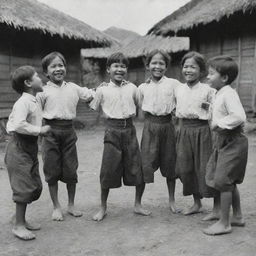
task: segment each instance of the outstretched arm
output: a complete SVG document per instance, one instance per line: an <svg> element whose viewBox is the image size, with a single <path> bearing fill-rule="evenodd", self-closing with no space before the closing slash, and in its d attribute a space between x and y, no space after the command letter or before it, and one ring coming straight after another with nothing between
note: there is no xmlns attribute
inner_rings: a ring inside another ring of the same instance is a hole
<svg viewBox="0 0 256 256"><path fill-rule="evenodd" d="M94 110L98 110L100 105L101 105L102 99L103 98L102 91L102 87L98 87L98 89L97 89L93 100L90 102L89 107Z"/></svg>

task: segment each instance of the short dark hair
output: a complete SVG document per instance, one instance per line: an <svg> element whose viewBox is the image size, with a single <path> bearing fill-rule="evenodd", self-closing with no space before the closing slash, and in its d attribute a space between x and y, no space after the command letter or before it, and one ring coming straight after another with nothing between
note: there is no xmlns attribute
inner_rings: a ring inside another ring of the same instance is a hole
<svg viewBox="0 0 256 256"><path fill-rule="evenodd" d="M32 79L33 75L37 72L36 71L32 66L28 66L28 65L26 66L22 66L16 69L11 75L11 79L12 87L17 93L22 94L26 89L25 81L28 80Z"/></svg>
<svg viewBox="0 0 256 256"><path fill-rule="evenodd" d="M157 54L161 54L163 56L166 66L166 68L169 64L171 60L171 56L165 51L160 49L156 49L154 50L153 50L147 55L146 60L146 66L148 66L153 57Z"/></svg>
<svg viewBox="0 0 256 256"><path fill-rule="evenodd" d="M111 64L116 63L120 63L125 64L128 68L129 62L129 61L127 57L121 52L117 52L112 54L108 57L106 65L108 68L109 66L110 68Z"/></svg>
<svg viewBox="0 0 256 256"><path fill-rule="evenodd" d="M230 84L237 78L238 72L239 69L237 64L232 57L231 57L227 55L220 55L222 56L217 56L212 58L208 60L207 65L215 69L221 76L228 76L228 80L227 80L226 84Z"/></svg>
<svg viewBox="0 0 256 256"><path fill-rule="evenodd" d="M42 59L42 64L43 72L46 73L47 73L47 69L51 62L57 57L59 57L62 61L65 67L66 67L66 61L64 57L61 53L57 52L51 52Z"/></svg>
<svg viewBox="0 0 256 256"><path fill-rule="evenodd" d="M200 69L201 77L206 75L207 74L206 67L206 63L205 59L203 55L199 53L194 51L191 51L189 52L183 56L182 60L181 61L181 66L183 67L184 64L187 59L189 59L193 58L198 65Z"/></svg>

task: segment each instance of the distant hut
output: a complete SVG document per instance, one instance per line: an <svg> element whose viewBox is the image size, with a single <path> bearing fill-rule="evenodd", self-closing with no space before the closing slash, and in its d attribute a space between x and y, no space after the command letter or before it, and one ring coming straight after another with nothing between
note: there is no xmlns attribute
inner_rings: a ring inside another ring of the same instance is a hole
<svg viewBox="0 0 256 256"><path fill-rule="evenodd" d="M137 85L138 85L144 82L148 75L148 74L145 70L145 58L147 54L151 51L155 49L161 49L166 51L172 55L172 61L167 72L167 76L174 77L180 79L180 68L179 66L180 58L189 48L189 38L181 37L165 37L150 35L152 36L145 36L137 38L131 42L124 46L116 45L111 47L101 48L82 49L81 54L84 61L91 60L94 64L96 61L101 68L101 80L107 80L106 74L104 72L105 70L106 60L113 52L120 51L124 53L129 59L130 63L128 71L128 77L127 79Z"/></svg>
<svg viewBox="0 0 256 256"><path fill-rule="evenodd" d="M191 49L199 51L208 58L216 55L227 54L235 58L239 66L240 70L239 76L234 85L236 87L244 107L248 112L252 111L256 112L255 102L256 80L256 0L193 0L159 22L150 29L148 34L167 36L188 36L190 39Z"/></svg>
<svg viewBox="0 0 256 256"><path fill-rule="evenodd" d="M14 92L10 85L10 73L20 65L31 65L35 66L39 73L42 73L41 64L41 58L51 51L61 51L67 60L67 79L81 85L81 78L80 49L83 48L107 46L111 45L111 39L106 35L98 31L85 23L63 13L37 1L33 0L0 0L0 94L0 118L7 118L14 102L20 96ZM78 118L83 121L88 121L90 113L87 109L86 104L79 104L78 111Z"/></svg>

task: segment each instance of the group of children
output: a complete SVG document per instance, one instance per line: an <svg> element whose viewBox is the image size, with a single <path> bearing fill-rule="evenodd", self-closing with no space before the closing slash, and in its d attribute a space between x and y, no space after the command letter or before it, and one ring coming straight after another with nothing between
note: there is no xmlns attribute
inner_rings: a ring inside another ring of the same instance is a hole
<svg viewBox="0 0 256 256"><path fill-rule="evenodd" d="M42 185L38 170L37 147L37 135L43 135L42 148L43 170L53 204L52 220L63 221L63 215L58 198L58 181L66 182L68 194L68 213L76 217L82 216L81 212L74 207L78 164L76 146L77 138L72 122L76 114L76 108L79 99L85 100L94 111L101 108L105 119L104 147L100 174L101 194L101 209L92 217L96 221L101 221L106 215L108 197L110 189L120 187L123 179L124 185L136 186L134 213L146 216L152 213L142 207L141 202L146 183L154 183L154 172L159 168L167 183L170 210L174 213L181 212L175 206L175 182L178 177L183 184L183 195L193 195L194 204L182 213L188 215L201 212L201 198L206 197L214 198L213 211L204 218L204 220L219 220L202 232L209 235L225 234L231 232L231 225L241 226L245 225L241 210L239 193L236 185L243 181L247 162L248 146L247 138L243 134L243 126L246 116L236 91L230 85L238 75L238 68L233 59L227 56L220 56L209 60L207 72L204 57L196 52L189 52L182 58L182 73L186 82L185 84L164 76L171 58L165 51L154 50L147 56L146 67L150 74L150 78L138 87L125 80L129 60L120 52L112 54L107 61L107 71L111 82L101 84L96 91L80 87L76 84L64 81L66 73L66 60L59 52L50 53L42 61L43 72L50 81L42 88L42 82L35 70L29 66L20 67L12 75L12 88L22 95L14 105L7 124L7 131L12 135L8 145L5 159L13 192L13 199L16 204L16 222L12 231L18 238L25 240L35 239L35 235L29 230L38 230L40 226L27 222L25 216L27 205L40 197ZM141 108L145 115L145 120L140 148L132 118L136 115L137 106ZM208 85L199 82L207 74ZM232 204L233 216L230 221L229 212ZM178 124L174 125L173 117L178 118Z"/></svg>

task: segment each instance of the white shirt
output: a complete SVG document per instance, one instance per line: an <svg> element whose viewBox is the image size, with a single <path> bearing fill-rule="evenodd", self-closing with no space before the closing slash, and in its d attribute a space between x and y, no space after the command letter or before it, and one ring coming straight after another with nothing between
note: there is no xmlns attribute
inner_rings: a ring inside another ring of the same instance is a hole
<svg viewBox="0 0 256 256"><path fill-rule="evenodd" d="M90 103L90 107L95 110L96 110L101 106L103 113L106 118L125 119L136 115L136 107L137 99L136 101L137 91L137 87L133 84L129 82L123 81L121 85L119 86L110 81L108 84L98 88L96 91L95 99Z"/></svg>
<svg viewBox="0 0 256 256"><path fill-rule="evenodd" d="M164 76L157 82L152 81L152 80L148 83L141 84L138 88L138 100L142 110L150 113L157 116L170 114L176 106L175 95L175 91L176 87L180 85L179 81L175 79L168 78Z"/></svg>
<svg viewBox="0 0 256 256"><path fill-rule="evenodd" d="M206 120L210 120L211 118L211 111L212 107L211 107L215 97L216 90L210 87L209 85L198 82L195 86L190 87L186 84L182 84L176 88L176 115L178 118L197 119ZM202 108L202 103L210 103L209 110L206 110Z"/></svg>
<svg viewBox="0 0 256 256"><path fill-rule="evenodd" d="M7 131L8 133L12 132L16 132L22 134L30 135L34 136L38 136L40 132L42 123L42 111L40 106L33 95L24 92L20 98L16 101L14 105L11 113L8 120L7 125Z"/></svg>
<svg viewBox="0 0 256 256"><path fill-rule="evenodd" d="M213 126L213 128L217 126L223 129L233 129L240 125L245 123L246 119L246 115L238 95L236 91L228 85L222 88L217 92L215 101L213 105L212 128Z"/></svg>
<svg viewBox="0 0 256 256"><path fill-rule="evenodd" d="M74 119L76 116L76 109L79 99L87 101L91 100L96 93L92 90L91 90L86 87L81 87L73 83L64 81L61 86L59 86L50 81L44 87L44 91L37 94L37 100L41 103L43 111L43 117L47 119L51 119L70 120Z"/></svg>

